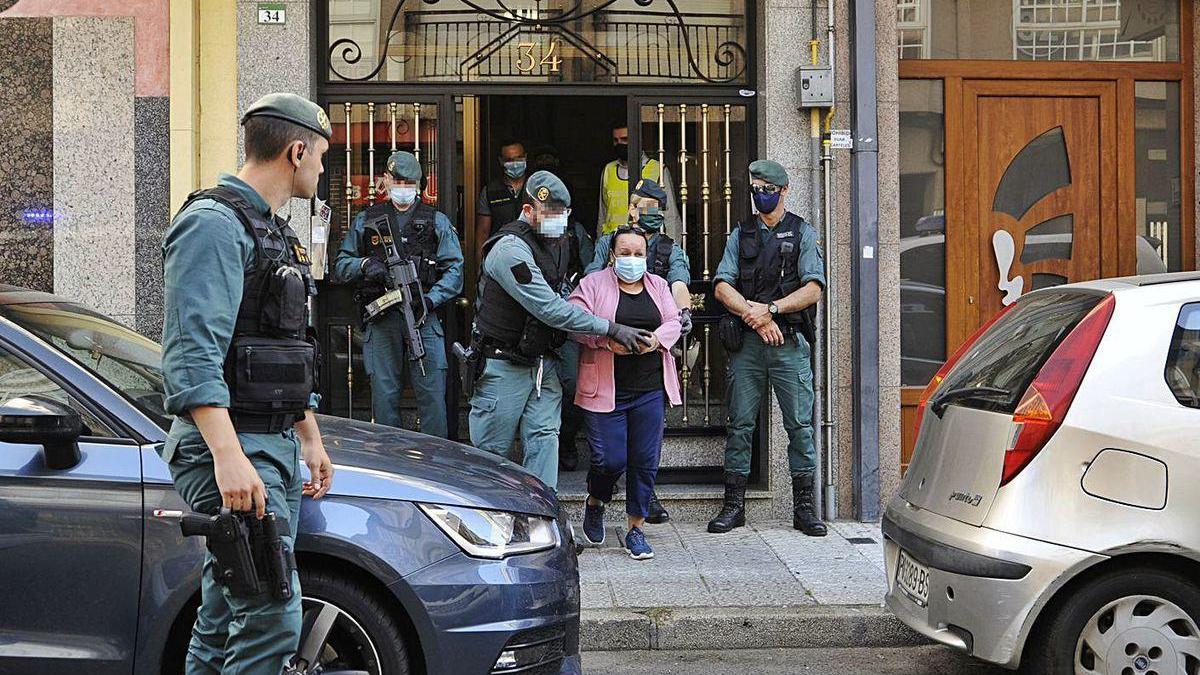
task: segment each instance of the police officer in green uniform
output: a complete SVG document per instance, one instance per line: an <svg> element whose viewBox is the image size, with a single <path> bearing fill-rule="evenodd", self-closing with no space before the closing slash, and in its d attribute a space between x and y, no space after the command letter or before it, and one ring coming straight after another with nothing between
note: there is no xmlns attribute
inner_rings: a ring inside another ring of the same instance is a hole
<svg viewBox="0 0 1200 675"><path fill-rule="evenodd" d="M292 93L264 96L250 107L242 119L247 161L237 175L221 174L216 187L194 193L174 218L164 237L165 317L163 333L163 365L167 412L176 415L161 453L168 464L177 490L195 512L214 514L223 507L242 512L272 513L288 527L283 537L289 550L293 550L302 493L320 499L331 487L333 471L315 419L315 344L308 327L307 300L314 291L307 253L286 220L274 214L293 198L310 199L315 193L332 127L322 108ZM301 625L301 594L298 577L293 573L291 600L278 601L269 592L247 597L235 594L215 579L213 558L207 554L203 569L201 601L188 650L186 673L280 673L297 648ZM268 381L242 379L244 372L266 373ZM308 466L312 478L302 484L301 460Z"/></svg>
<svg viewBox="0 0 1200 675"><path fill-rule="evenodd" d="M506 225L485 243L483 268L475 327L485 361L483 371L476 380L469 421L472 445L507 457L519 432L524 454L523 466L552 488L557 487L557 461L562 389L557 371L559 359L555 350L565 342L567 332L606 335L630 349L653 343L650 333L593 316L566 301L562 293L568 265L568 248L561 243L570 216L570 195L561 180L546 170L531 175L525 185L525 199L519 219Z"/></svg>
<svg viewBox="0 0 1200 675"><path fill-rule="evenodd" d="M725 459L725 493L723 509L708 523L708 532L722 533L745 524L744 496L750 468L751 442L766 384L770 383L778 400L789 441L788 460L793 483L794 527L810 536L824 536L827 528L816 513L814 501L815 451L813 440L813 378L810 358L815 332L813 317L825 285L824 266L815 229L799 216L784 209L789 180L781 164L763 159L750 164L751 194L757 214L741 223L729 238L715 277L715 296L730 311L717 332L730 353L727 388L728 420Z"/></svg>
<svg viewBox="0 0 1200 675"><path fill-rule="evenodd" d="M420 200L422 169L415 155L400 150L388 158L382 184L389 200L359 212L344 238L330 276L335 283L359 283L358 298L365 323L364 363L371 381L373 418L376 423L401 427L400 409L405 372L414 392L422 433L448 438L446 399L447 363L442 322L434 311L463 291L463 256L458 238L448 217ZM408 358L406 315L397 305L370 319L365 307L385 293L385 281L390 277L385 246L392 241L400 257L413 260L424 296L412 298L414 319L426 318L418 328L425 355L419 364Z"/></svg>
<svg viewBox="0 0 1200 675"><path fill-rule="evenodd" d="M666 279L679 310L683 336L687 336L692 330L690 283L690 261L682 247L663 231L664 215L664 205L668 203L667 193L658 183L649 179L640 179L630 194L629 220L647 231L649 237L647 251L647 271ZM597 240L593 259L586 269L587 274L607 267L613 234L604 234ZM656 493L652 492L646 522L657 524L669 522L670 516L657 497Z"/></svg>
<svg viewBox="0 0 1200 675"><path fill-rule="evenodd" d="M559 378L563 388L562 397L561 430L559 437L559 470L573 471L578 468L577 442L583 423L583 412L574 402L578 372L579 344L568 339L559 349ZM567 279L564 294L568 295L577 286L594 255L594 242L584 226L572 215L568 220L567 230L563 237L565 246L569 248ZM543 170L557 174L560 164L557 151L552 145L544 144L534 148L530 154L530 174ZM564 184L570 193L572 187L564 180Z"/></svg>

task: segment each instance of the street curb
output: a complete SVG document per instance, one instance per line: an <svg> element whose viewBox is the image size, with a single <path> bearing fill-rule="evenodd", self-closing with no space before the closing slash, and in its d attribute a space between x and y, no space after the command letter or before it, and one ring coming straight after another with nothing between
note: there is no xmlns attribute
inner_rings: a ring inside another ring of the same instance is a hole
<svg viewBox="0 0 1200 675"><path fill-rule="evenodd" d="M784 608L747 607L743 608L714 607L656 608L643 610L589 609L581 612L581 650L586 651L802 648L897 647L928 644L929 640L911 630L892 614L879 606L800 606Z"/></svg>

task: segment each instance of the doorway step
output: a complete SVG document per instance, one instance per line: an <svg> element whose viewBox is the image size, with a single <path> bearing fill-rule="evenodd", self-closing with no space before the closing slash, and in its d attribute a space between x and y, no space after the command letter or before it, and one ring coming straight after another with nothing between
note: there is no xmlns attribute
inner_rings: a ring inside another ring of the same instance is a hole
<svg viewBox="0 0 1200 675"><path fill-rule="evenodd" d="M660 484L656 489L659 499L670 514L673 522L694 523L705 523L720 511L723 500L723 486L709 483ZM583 510L587 495L586 488L586 471L560 472L558 488L560 500L569 519L573 522L582 522ZM790 504L780 506L770 490L750 488L746 493L747 521L762 521L780 518L776 507L790 509ZM623 522L626 492L623 476L618 485L618 490L606 510L606 519L612 522Z"/></svg>

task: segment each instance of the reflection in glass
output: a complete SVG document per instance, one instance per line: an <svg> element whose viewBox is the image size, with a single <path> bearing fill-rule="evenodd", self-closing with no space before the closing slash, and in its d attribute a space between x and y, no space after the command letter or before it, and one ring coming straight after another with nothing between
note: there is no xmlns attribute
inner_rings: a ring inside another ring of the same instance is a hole
<svg viewBox="0 0 1200 675"><path fill-rule="evenodd" d="M981 59L1069 61L1179 61L1179 0L897 0L898 58L935 59Z"/></svg>
<svg viewBox="0 0 1200 675"><path fill-rule="evenodd" d="M1073 214L1065 214L1045 221L1028 229L1025 234L1023 247L1020 259L1022 264L1026 265L1040 261L1053 259L1070 260L1072 256L1073 224Z"/></svg>
<svg viewBox="0 0 1200 675"><path fill-rule="evenodd" d="M495 81L597 83L643 83L688 80L704 83L745 83L749 73L745 0L690 0L686 3L663 0L544 0L538 2L508 3L497 0L414 2L399 0L335 0L329 3L329 79L355 81Z"/></svg>
<svg viewBox="0 0 1200 675"><path fill-rule="evenodd" d="M900 262L901 282L901 381L905 386L925 386L946 359L945 261L945 173L943 95L941 82L930 80L902 80L900 84L900 204L901 226Z"/></svg>
<svg viewBox="0 0 1200 675"><path fill-rule="evenodd" d="M1050 273L1032 273L1032 290L1037 290L1066 284L1068 280L1066 276Z"/></svg>
<svg viewBox="0 0 1200 675"><path fill-rule="evenodd" d="M1005 213L1020 221L1028 210L1044 197L1071 183L1070 164L1062 128L1056 127L1043 133L1028 143L1011 161L999 183L994 197L992 211Z"/></svg>
<svg viewBox="0 0 1200 675"><path fill-rule="evenodd" d="M1181 243L1180 140L1180 88L1177 82L1137 82L1135 90L1135 171L1136 219L1139 237L1138 248L1138 273L1151 273L1159 271L1178 271L1182 269Z"/></svg>

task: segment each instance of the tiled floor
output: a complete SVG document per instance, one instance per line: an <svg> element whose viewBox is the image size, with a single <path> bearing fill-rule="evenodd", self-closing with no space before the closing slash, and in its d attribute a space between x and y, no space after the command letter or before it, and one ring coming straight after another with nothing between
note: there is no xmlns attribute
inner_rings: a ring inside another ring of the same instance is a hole
<svg viewBox="0 0 1200 675"><path fill-rule="evenodd" d="M852 522L833 522L826 538L808 538L784 522L754 524L723 535L708 534L703 523L647 525L644 532L656 555L652 560L634 561L620 547L624 526L610 526L604 547L586 549L579 555L583 609L615 608L628 609L711 606L736 607L777 607L818 604L880 605L886 586L881 536L877 526Z"/></svg>

